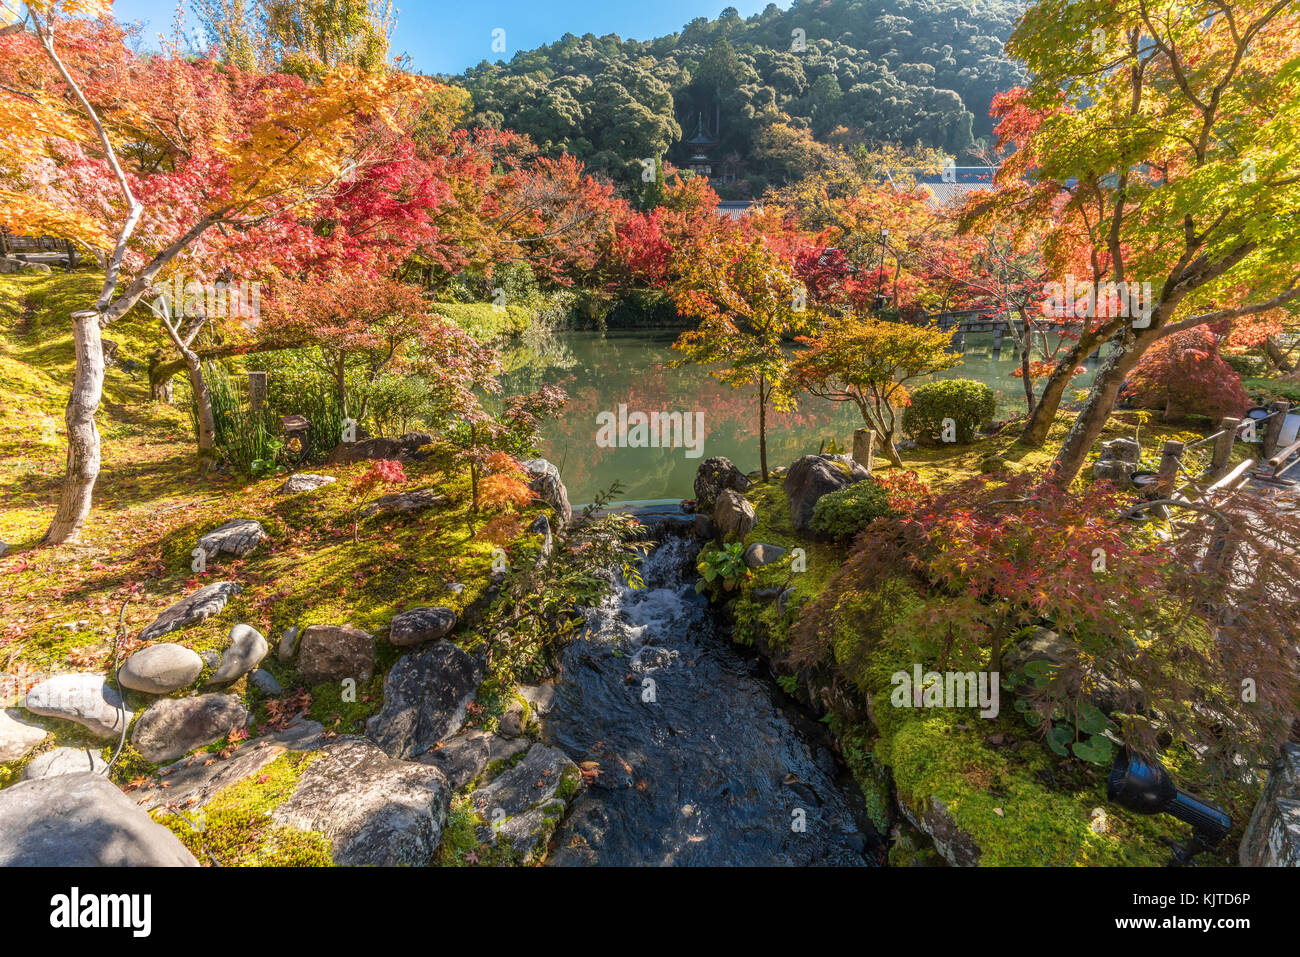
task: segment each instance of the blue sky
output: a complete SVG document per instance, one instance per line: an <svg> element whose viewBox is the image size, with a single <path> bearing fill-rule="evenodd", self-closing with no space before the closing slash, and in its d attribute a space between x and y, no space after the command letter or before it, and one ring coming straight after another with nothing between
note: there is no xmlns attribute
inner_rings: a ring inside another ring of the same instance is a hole
<svg viewBox="0 0 1300 957"><path fill-rule="evenodd" d="M746 18L766 7L768 0L551 0L405 0L398 0L399 22L393 40L393 52L411 55L415 69L429 73L456 73L483 60L507 59L519 50L526 50L558 39L566 33L602 35L612 33L641 40L674 32L696 17L715 18L726 6L734 6ZM115 0L115 17L126 22L143 21L145 46L156 47L157 34L171 35L177 0ZM493 30L505 29L506 53L492 52ZM790 0L775 0L782 9L790 6ZM187 25L192 29L197 22L187 13Z"/></svg>

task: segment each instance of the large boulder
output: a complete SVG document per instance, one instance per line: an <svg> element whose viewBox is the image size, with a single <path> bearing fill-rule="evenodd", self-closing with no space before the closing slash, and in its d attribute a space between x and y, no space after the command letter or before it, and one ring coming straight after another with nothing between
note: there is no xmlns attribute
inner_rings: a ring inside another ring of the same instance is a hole
<svg viewBox="0 0 1300 957"><path fill-rule="evenodd" d="M229 633L231 644L224 653L221 664L208 681L208 685L224 684L233 681L255 669L269 652L269 645L259 631L246 624L236 624Z"/></svg>
<svg viewBox="0 0 1300 957"><path fill-rule="evenodd" d="M420 866L428 864L439 843L447 819L451 791L441 771L431 766L393 759L371 743L360 739L344 738L329 742L306 768L293 794L272 812L272 819L281 825L324 834L332 844L335 865Z"/></svg>
<svg viewBox="0 0 1300 957"><path fill-rule="evenodd" d="M246 726L250 713L236 697L222 694L208 694L188 698L159 700L143 713L131 733L132 744L146 760L156 763L175 759L194 749L221 739L234 730Z"/></svg>
<svg viewBox="0 0 1300 957"><path fill-rule="evenodd" d="M297 665L300 674L310 684L351 679L360 684L369 680L373 673L375 649L374 637L369 633L349 625L312 625L302 632L299 644Z"/></svg>
<svg viewBox="0 0 1300 957"><path fill-rule="evenodd" d="M43 728L21 717L19 711L7 710L0 710L0 765L21 759L43 740L48 732Z"/></svg>
<svg viewBox="0 0 1300 957"><path fill-rule="evenodd" d="M197 542L197 547L203 550L209 559L223 553L242 558L250 554L268 535L260 522L252 519L237 519L225 523L200 537Z"/></svg>
<svg viewBox="0 0 1300 957"><path fill-rule="evenodd" d="M40 683L28 691L24 707L36 714L74 721L84 726L94 735L105 738L120 737L124 726L130 723L132 711L126 708L118 691L107 684L103 676L96 673L58 675Z"/></svg>
<svg viewBox="0 0 1300 957"><path fill-rule="evenodd" d="M204 666L202 658L193 650L177 644L165 643L146 647L132 654L121 666L118 676L120 683L127 688L153 694L167 694L188 686L197 679Z"/></svg>
<svg viewBox="0 0 1300 957"><path fill-rule="evenodd" d="M783 485L790 503L792 527L801 532L809 532L816 502L826 494L844 489L857 480L853 468L845 463L826 456L808 455L799 459L790 466Z"/></svg>
<svg viewBox="0 0 1300 957"><path fill-rule="evenodd" d="M359 513L361 518L368 518L378 515L413 513L427 508L446 504L447 499L433 488L426 488L407 492L400 492L382 496L366 506Z"/></svg>
<svg viewBox="0 0 1300 957"><path fill-rule="evenodd" d="M140 642L148 642L171 632L183 629L206 620L222 611L230 597L242 590L242 586L233 582L223 581L209 584L165 609L156 620L144 629L139 636Z"/></svg>
<svg viewBox="0 0 1300 957"><path fill-rule="evenodd" d="M756 525L756 514L751 504L733 490L726 489L719 494L712 513L712 520L717 536L723 541L735 540L742 541Z"/></svg>
<svg viewBox="0 0 1300 957"><path fill-rule="evenodd" d="M1281 757L1272 770L1247 827L1239 848L1239 863L1245 867L1300 867L1300 744L1288 743L1283 746Z"/></svg>
<svg viewBox="0 0 1300 957"><path fill-rule="evenodd" d="M779 561L786 553L786 548L766 543L756 542L749 545L744 551L743 556L745 563L749 568L754 569Z"/></svg>
<svg viewBox="0 0 1300 957"><path fill-rule="evenodd" d="M403 611L394 616L390 624L389 640L392 644L400 646L411 646L445 637L456 627L457 615L453 609L445 607L418 607Z"/></svg>
<svg viewBox="0 0 1300 957"><path fill-rule="evenodd" d="M409 433L397 438L368 438L358 442L341 444L333 449L327 461L328 465L348 464L368 460L385 459L403 461L409 461L420 457L420 449L434 442L434 437L428 433Z"/></svg>
<svg viewBox="0 0 1300 957"><path fill-rule="evenodd" d="M523 467L530 477L530 488L536 496L554 510L561 529L572 521L573 514L566 487L563 482L557 467L545 459L530 459L522 462Z"/></svg>
<svg viewBox="0 0 1300 957"><path fill-rule="evenodd" d="M479 829L479 841L496 845L509 841L512 856L524 863L535 863L545 856L547 842L566 812L568 803L581 787L581 772L561 749L535 743L521 762L469 796L471 807L488 823Z"/></svg>
<svg viewBox="0 0 1300 957"><path fill-rule="evenodd" d="M464 720L467 708L481 679L481 669L472 658L449 641L443 640L408 654L396 662L385 678L383 706L380 713L367 721L367 736L389 754L398 758L411 758L426 752L459 730Z"/></svg>
<svg viewBox="0 0 1300 957"><path fill-rule="evenodd" d="M85 772L24 781L0 791L0 866L83 867L164 866L197 866L197 862L171 831L151 819L103 775Z"/></svg>
<svg viewBox="0 0 1300 957"><path fill-rule="evenodd" d="M748 490L750 483L749 479L727 458L719 456L705 459L698 468L694 481L695 505L696 512L707 515L711 513L720 494L727 489L742 493Z"/></svg>

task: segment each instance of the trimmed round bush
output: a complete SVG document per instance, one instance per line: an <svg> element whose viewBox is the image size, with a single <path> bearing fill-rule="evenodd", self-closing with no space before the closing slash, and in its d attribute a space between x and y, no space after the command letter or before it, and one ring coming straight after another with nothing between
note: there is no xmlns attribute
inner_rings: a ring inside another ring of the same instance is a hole
<svg viewBox="0 0 1300 957"><path fill-rule="evenodd" d="M982 427L989 423L996 411L996 399L992 389L976 380L956 378L930 382L919 386L910 393L911 404L905 408L902 421L903 429L918 442L938 444L944 441L944 419L951 419L955 425L955 442L970 443Z"/></svg>
<svg viewBox="0 0 1300 957"><path fill-rule="evenodd" d="M877 518L890 514L887 492L873 480L865 479L838 491L825 494L815 504L810 526L814 533L835 539L846 539L852 537Z"/></svg>

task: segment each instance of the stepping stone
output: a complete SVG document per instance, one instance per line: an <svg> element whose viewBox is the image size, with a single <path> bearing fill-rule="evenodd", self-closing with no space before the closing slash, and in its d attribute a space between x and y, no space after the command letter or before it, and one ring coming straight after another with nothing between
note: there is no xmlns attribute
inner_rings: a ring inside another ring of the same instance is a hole
<svg viewBox="0 0 1300 957"><path fill-rule="evenodd" d="M237 519L226 523L202 536L197 543L197 547L203 549L210 560L223 552L242 558L251 553L268 536L261 523L251 519Z"/></svg>
<svg viewBox="0 0 1300 957"><path fill-rule="evenodd" d="M37 756L23 769L22 780L37 780L62 775L86 772L100 773L108 765L98 751L87 748L60 747Z"/></svg>
<svg viewBox="0 0 1300 957"><path fill-rule="evenodd" d="M328 681L354 680L359 684L369 680L373 674L375 647L374 637L367 632L349 625L312 625L303 632L298 651L298 670L305 681L312 685Z"/></svg>
<svg viewBox="0 0 1300 957"><path fill-rule="evenodd" d="M108 685L102 675L85 673L59 675L42 682L28 691L24 706L33 713L77 722L99 737L109 738L120 737L124 726L130 722L133 712L124 706L120 693Z"/></svg>
<svg viewBox="0 0 1300 957"><path fill-rule="evenodd" d="M482 675L477 663L451 642L443 640L399 658L385 678L383 707L380 713L368 720L366 735L387 753L397 758L411 758L427 751L459 730L464 721L468 704L473 698Z"/></svg>
<svg viewBox="0 0 1300 957"><path fill-rule="evenodd" d="M192 684L203 670L204 662L197 652L175 643L165 643L147 647L131 655L121 666L118 677L121 684L128 688L152 694L168 694Z"/></svg>
<svg viewBox="0 0 1300 957"><path fill-rule="evenodd" d="M139 641L148 642L171 632L183 629L206 620L222 611L230 597L242 590L242 586L234 582L222 581L207 585L164 610L157 619L140 633Z"/></svg>
<svg viewBox="0 0 1300 957"><path fill-rule="evenodd" d="M334 477L304 473L297 473L290 476L278 490L276 494L283 495L297 494L314 490L337 481Z"/></svg>
<svg viewBox="0 0 1300 957"><path fill-rule="evenodd" d="M246 624L236 624L229 633L231 644L223 653L221 665L206 683L208 686L227 683L235 680L257 667L269 652L269 645L259 631Z"/></svg>
<svg viewBox="0 0 1300 957"><path fill-rule="evenodd" d="M393 617L390 626L389 640L392 644L400 646L410 646L442 638L453 630L457 622L456 612L452 609L444 607L418 607L404 611Z"/></svg>
<svg viewBox="0 0 1300 957"><path fill-rule="evenodd" d="M367 518L380 514L399 514L412 512L447 503L447 499L432 489L424 489L411 492L405 492L382 496L361 510L360 517Z"/></svg>
<svg viewBox="0 0 1300 957"><path fill-rule="evenodd" d="M345 737L326 744L318 757L307 766L293 794L272 812L271 819L282 825L324 834L332 844L335 865L427 866L440 841L449 810L451 788L438 768L393 759L368 741Z"/></svg>
<svg viewBox="0 0 1300 957"><path fill-rule="evenodd" d="M24 781L0 791L0 866L67 867L198 866L197 861L170 830L155 822L102 774L77 773Z"/></svg>
<svg viewBox="0 0 1300 957"><path fill-rule="evenodd" d="M236 697L222 694L209 694L188 698L159 700L143 713L131 733L132 745L150 762L159 763L180 757L197 748L224 738L231 731L245 726L250 716L248 711Z"/></svg>
<svg viewBox="0 0 1300 957"><path fill-rule="evenodd" d="M20 713L11 709L0 710L0 765L21 759L45 738L47 730L21 717Z"/></svg>

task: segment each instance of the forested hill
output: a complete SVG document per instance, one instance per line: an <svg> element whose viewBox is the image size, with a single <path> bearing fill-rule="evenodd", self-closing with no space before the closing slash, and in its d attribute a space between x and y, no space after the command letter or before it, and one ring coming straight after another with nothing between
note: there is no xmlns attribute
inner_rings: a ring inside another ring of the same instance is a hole
<svg viewBox="0 0 1300 957"><path fill-rule="evenodd" d="M640 157L662 156L683 167L690 156L683 141L697 135L702 117L705 134L720 139L712 154L735 174L735 183L714 182L725 193L756 193L782 179L782 171L763 154L763 131L778 123L805 129L819 141L916 144L958 154L992 130L987 110L994 94L1021 81L1020 68L1003 54L1004 43L1024 5L1016 0L798 0L786 11L773 4L747 20L729 7L716 19L697 18L679 32L645 42L568 34L554 44L518 53L507 63L482 63L454 80L474 95L474 125L504 127L527 133L548 152L570 151L593 168L627 181L640 172Z"/></svg>

